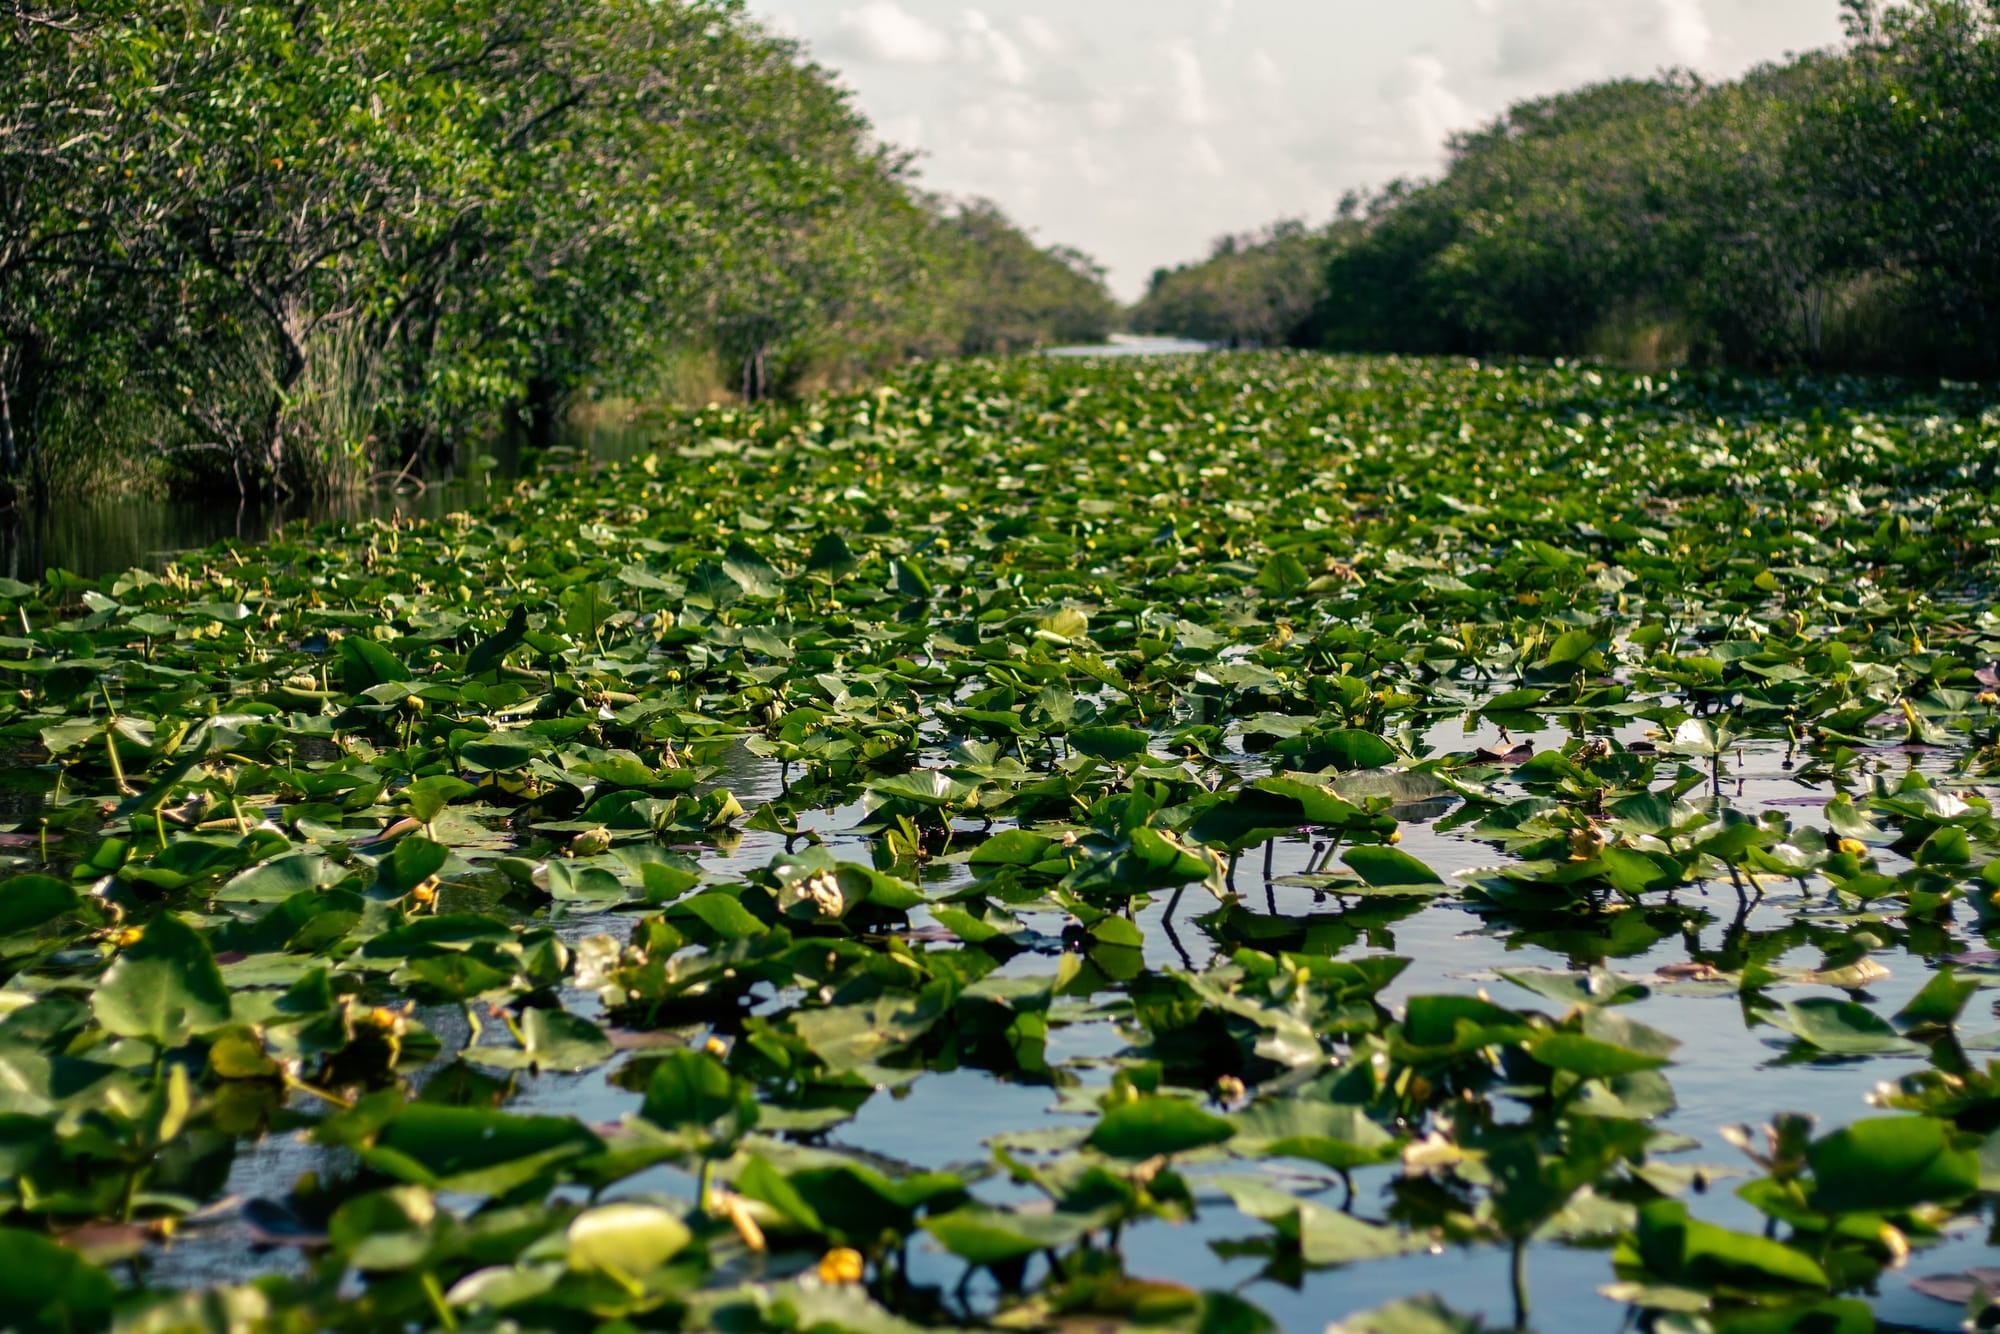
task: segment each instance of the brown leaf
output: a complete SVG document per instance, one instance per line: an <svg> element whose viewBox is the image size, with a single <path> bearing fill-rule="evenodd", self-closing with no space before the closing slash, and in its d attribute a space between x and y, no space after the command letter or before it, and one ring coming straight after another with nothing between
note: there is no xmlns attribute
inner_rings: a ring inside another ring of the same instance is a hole
<svg viewBox="0 0 2000 1334"><path fill-rule="evenodd" d="M1910 1288L1917 1293L1956 1305L1963 1306L1981 1289L1975 1282L1963 1275L1939 1275L1912 1279Z"/></svg>
<svg viewBox="0 0 2000 1334"><path fill-rule="evenodd" d="M99 1265L112 1264L131 1258L144 1250L153 1238L152 1231L146 1225L125 1223L96 1223L77 1227L60 1235L59 1239L63 1245Z"/></svg>
<svg viewBox="0 0 2000 1334"><path fill-rule="evenodd" d="M685 1046L685 1042L671 1033L656 1031L634 1030L619 1028L611 1028L606 1031L606 1035L616 1050L633 1051Z"/></svg>

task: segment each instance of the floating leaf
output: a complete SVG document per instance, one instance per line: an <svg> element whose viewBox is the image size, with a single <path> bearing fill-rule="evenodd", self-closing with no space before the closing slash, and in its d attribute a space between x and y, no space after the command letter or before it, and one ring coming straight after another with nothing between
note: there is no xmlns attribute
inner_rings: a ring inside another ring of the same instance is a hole
<svg viewBox="0 0 2000 1334"><path fill-rule="evenodd" d="M1875 1013L1856 1002L1819 997L1779 1004L1775 1009L1760 1011L1760 1016L1801 1041L1830 1054L1855 1056L1920 1052L1922 1047L1896 1034L1893 1028Z"/></svg>
<svg viewBox="0 0 2000 1334"><path fill-rule="evenodd" d="M198 933L170 914L161 914L148 925L137 940L117 957L92 995L92 1010L106 1030L119 1036L142 1038L163 1049L177 1048L192 1037L230 1022L231 999L209 946Z"/></svg>
<svg viewBox="0 0 2000 1334"><path fill-rule="evenodd" d="M1058 1213L1016 1213L974 1206L925 1219L922 1226L950 1252L971 1264L987 1265L1000 1264L1073 1243L1094 1226L1094 1220L1088 1216Z"/></svg>
<svg viewBox="0 0 2000 1334"><path fill-rule="evenodd" d="M1203 1111L1191 1102L1171 1097L1146 1097L1114 1106L1105 1113L1087 1141L1091 1147L1117 1158L1142 1159L1185 1152L1229 1140L1236 1131L1230 1122Z"/></svg>
<svg viewBox="0 0 2000 1334"><path fill-rule="evenodd" d="M1366 884L1377 888L1444 888L1441 879L1423 862L1395 848L1376 845L1364 845L1348 849L1342 855L1343 862L1358 873Z"/></svg>
<svg viewBox="0 0 2000 1334"><path fill-rule="evenodd" d="M664 1209L638 1203L613 1203L586 1210L571 1221L566 1233L568 1267L582 1272L602 1272L617 1280L628 1280L656 1270L691 1243L693 1234L680 1218Z"/></svg>
<svg viewBox="0 0 2000 1334"><path fill-rule="evenodd" d="M1864 1118L1814 1143L1807 1154L1813 1177L1810 1197L1813 1207L1827 1213L1888 1212L1930 1203L1955 1203L1980 1189L1979 1157L1975 1149L1955 1147L1955 1131L1946 1123L1924 1117Z"/></svg>

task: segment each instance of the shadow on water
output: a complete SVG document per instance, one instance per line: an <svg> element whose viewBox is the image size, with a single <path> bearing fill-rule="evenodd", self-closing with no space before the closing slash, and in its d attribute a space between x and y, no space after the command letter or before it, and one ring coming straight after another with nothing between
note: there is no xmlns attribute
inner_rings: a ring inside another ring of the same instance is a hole
<svg viewBox="0 0 2000 1334"><path fill-rule="evenodd" d="M251 544L266 541L286 523L354 522L393 516L424 518L484 506L495 490L531 468L584 467L627 460L657 435L644 417L570 431L557 447L537 456L511 436L488 442L461 458L452 469L402 487L299 500L274 500L259 496L84 496L56 502L42 509L0 514L0 576L33 583L59 568L90 579L134 568L158 571L179 557L230 540Z"/></svg>
<svg viewBox="0 0 2000 1334"><path fill-rule="evenodd" d="M392 516L426 518L485 505L495 488L535 469L555 470L625 462L659 439L656 419L644 413L567 428L556 447L540 453L526 448L516 430L465 451L452 468L400 489L285 501L255 496L85 496L60 501L39 510L0 513L0 576L33 583L57 568L90 579L134 568L158 571L179 557L230 540L251 544L263 542L288 523L354 522ZM1106 344L1045 349L1043 355L1066 357L1139 357L1211 352L1212 344L1177 338L1117 334Z"/></svg>

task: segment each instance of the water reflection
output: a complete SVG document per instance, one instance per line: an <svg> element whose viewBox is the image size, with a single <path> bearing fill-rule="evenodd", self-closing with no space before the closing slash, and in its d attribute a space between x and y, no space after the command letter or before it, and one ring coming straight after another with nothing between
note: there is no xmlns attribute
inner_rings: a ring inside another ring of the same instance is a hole
<svg viewBox="0 0 2000 1334"><path fill-rule="evenodd" d="M1149 356L1203 353L1217 350L1217 344L1180 338L1125 334L1113 334L1107 344L1082 345L1045 349L1043 355L1062 357L1102 357Z"/></svg>
<svg viewBox="0 0 2000 1334"><path fill-rule="evenodd" d="M340 496L275 500L260 495L199 497L89 496L56 502L45 509L0 513L0 576L34 583L56 568L92 579L133 568L158 571L171 561L223 541L266 542L286 524L350 523L387 517L429 518L486 505L497 488L530 470L586 469L632 458L659 436L658 421L641 416L571 430L558 447L538 454L510 435L466 450L450 469L395 490L384 489Z"/></svg>

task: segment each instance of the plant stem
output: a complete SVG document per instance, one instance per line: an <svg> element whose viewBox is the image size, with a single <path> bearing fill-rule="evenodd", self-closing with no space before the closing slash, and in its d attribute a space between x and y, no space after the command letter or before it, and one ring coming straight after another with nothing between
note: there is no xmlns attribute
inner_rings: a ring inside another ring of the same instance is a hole
<svg viewBox="0 0 2000 1334"><path fill-rule="evenodd" d="M126 796L137 795L137 790L131 787L126 778L116 747L113 726L107 726L104 737L107 756L117 787Z"/></svg>
<svg viewBox="0 0 2000 1334"><path fill-rule="evenodd" d="M1516 1238L1513 1243L1511 1261L1511 1288L1514 1311L1514 1327L1519 1330L1525 1330L1528 1326L1530 1311L1530 1300L1527 1279L1527 1248L1525 1238Z"/></svg>
<svg viewBox="0 0 2000 1334"><path fill-rule="evenodd" d="M440 1323L447 1331L456 1331L459 1325L454 1314L446 1302L440 1285L435 1275L426 1269L419 1278L424 1292L437 1315Z"/></svg>

